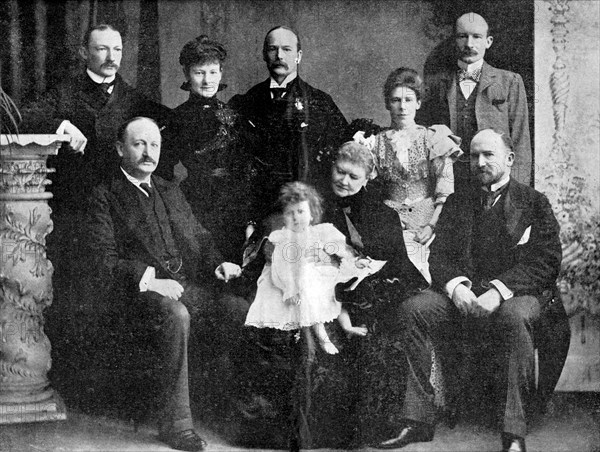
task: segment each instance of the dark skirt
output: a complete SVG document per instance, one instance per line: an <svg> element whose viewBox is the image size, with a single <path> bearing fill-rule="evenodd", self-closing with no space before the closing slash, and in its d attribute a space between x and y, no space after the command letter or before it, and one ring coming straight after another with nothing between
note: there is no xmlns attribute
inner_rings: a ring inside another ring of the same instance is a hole
<svg viewBox="0 0 600 452"><path fill-rule="evenodd" d="M275 448L330 448L353 449L389 438L398 426L404 391L404 362L398 326L394 324L393 305L389 303L369 303L347 304L354 325L366 325L370 331L366 338L347 337L335 321L326 325L330 338L340 351L338 355L329 355L320 349L309 330L291 332L247 327L244 333L246 350L235 367L239 370L237 416L240 426L236 443L244 447Z"/></svg>

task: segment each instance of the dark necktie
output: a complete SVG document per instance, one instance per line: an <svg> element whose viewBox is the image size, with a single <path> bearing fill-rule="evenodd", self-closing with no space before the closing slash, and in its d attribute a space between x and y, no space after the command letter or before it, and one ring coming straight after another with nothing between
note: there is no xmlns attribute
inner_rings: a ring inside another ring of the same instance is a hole
<svg viewBox="0 0 600 452"><path fill-rule="evenodd" d="M151 199L153 195L153 190L151 186L147 183L141 183L140 186L148 195Z"/></svg>
<svg viewBox="0 0 600 452"><path fill-rule="evenodd" d="M505 187L502 187L496 191L488 190L489 191L483 190L482 193L482 206L484 211L487 211L491 209L496 201L500 196L503 192Z"/></svg>
<svg viewBox="0 0 600 452"><path fill-rule="evenodd" d="M285 100L284 96L287 90L284 88L270 88L273 98L274 101L280 101Z"/></svg>
<svg viewBox="0 0 600 452"><path fill-rule="evenodd" d="M482 67L471 72L469 72L463 69L459 69L458 72L458 79L459 83L466 80L471 80L475 82L479 82L481 75Z"/></svg>

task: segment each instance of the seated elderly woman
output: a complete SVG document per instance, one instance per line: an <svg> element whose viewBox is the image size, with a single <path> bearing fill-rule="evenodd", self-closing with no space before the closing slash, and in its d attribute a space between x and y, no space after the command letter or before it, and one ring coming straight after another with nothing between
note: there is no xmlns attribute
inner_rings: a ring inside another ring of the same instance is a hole
<svg viewBox="0 0 600 452"><path fill-rule="evenodd" d="M211 231L222 254L232 261L240 261L247 213L244 209L249 205L248 198L253 159L246 151L250 126L239 118L237 114L215 96L226 86L221 83L223 72L223 65L227 55L225 48L219 43L202 35L184 45L179 60L186 80L180 88L190 92L188 100L174 109L163 133L163 150L156 174L167 179L184 178L181 187L196 216L204 227ZM178 161L184 166L187 177L174 170Z"/></svg>
<svg viewBox="0 0 600 452"><path fill-rule="evenodd" d="M362 281L355 290L348 291L351 282L336 291L336 296L351 312L355 325L365 324L369 331L366 337L346 337L334 322L326 325L331 339L341 351L338 355L328 355L317 349L315 354L306 335L267 329L253 331L254 349L245 354L246 362L244 382L252 393L253 406L245 406L247 437L240 440L246 445L276 447L285 445L273 438L265 439L266 432L272 435L278 428L291 434L292 440L301 447L338 447L347 448L385 438L395 427L393 419L401 407L398 397L402 383L402 352L395 347L401 333L395 319L396 306L410 294L429 285L408 258L397 213L384 204L378 185L370 182L374 169L374 157L366 147L355 142L347 142L339 149L332 168L329 186L320 188L325 201L323 221L334 225L346 238L346 242L366 258L388 261L381 270ZM292 423L280 422L292 418Z"/></svg>
<svg viewBox="0 0 600 452"><path fill-rule="evenodd" d="M398 388L402 386L402 353L395 348L401 332L396 321L396 308L407 296L428 286L427 282L414 265L408 256L401 225L396 212L384 203L386 187L375 178L375 162L373 154L364 146L354 142L347 142L339 149L332 169L330 190L324 193L326 199L324 221L330 222L346 235L348 243L368 258L388 261L381 271L366 279L352 292L338 290L339 299L344 303L357 325L364 323L370 331L363 341L355 341L358 402L356 410L360 434L359 443L371 443L393 425L400 408Z"/></svg>

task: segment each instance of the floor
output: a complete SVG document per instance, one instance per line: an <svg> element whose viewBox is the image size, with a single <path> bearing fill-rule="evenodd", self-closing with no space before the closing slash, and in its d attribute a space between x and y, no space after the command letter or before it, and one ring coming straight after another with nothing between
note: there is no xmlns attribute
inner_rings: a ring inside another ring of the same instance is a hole
<svg viewBox="0 0 600 452"><path fill-rule="evenodd" d="M156 440L156 431L152 425L142 425L136 434L131 424L121 420L80 413L70 410L66 421L9 425L0 426L0 451L30 451L164 451L171 450ZM571 451L576 452L600 452L600 393L557 393L553 397L548 414L533 423L527 439L528 451L533 452ZM501 450L497 433L489 427L470 422L459 424L452 430L444 426L438 428L433 442L410 445L402 450L406 452L484 452ZM212 430L197 424L198 432L209 442L208 451L238 451L247 450L234 447Z"/></svg>

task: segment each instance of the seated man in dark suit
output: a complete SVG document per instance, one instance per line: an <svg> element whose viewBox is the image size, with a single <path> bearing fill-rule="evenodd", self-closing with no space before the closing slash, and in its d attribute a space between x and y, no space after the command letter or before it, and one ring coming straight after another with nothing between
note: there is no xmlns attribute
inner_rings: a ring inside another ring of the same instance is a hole
<svg viewBox="0 0 600 452"><path fill-rule="evenodd" d="M494 381L499 387L499 399L493 401L501 412L503 451L525 452L526 418L535 390L534 340L543 334L541 326L549 326L557 333L567 318L555 286L561 262L561 244L559 238L559 227L547 198L535 190L512 179L511 170L514 160L511 139L488 128L476 134L471 143L470 159L472 175L480 185L449 197L436 228L436 237L431 247L430 264L434 290L426 290L401 303L399 312L404 328L404 348L408 363L407 384L403 408L404 422L397 437L380 443L378 447L388 449L401 447L413 442L432 441L434 432L434 392L430 382L431 357L428 343L432 340L436 349L449 343L464 330L467 342L487 351L480 370L495 368ZM569 337L552 333L564 343L556 343L559 373L566 357L563 352ZM459 370L447 362L444 366L444 375L451 375Z"/></svg>
<svg viewBox="0 0 600 452"><path fill-rule="evenodd" d="M92 193L86 225L86 247L99 290L105 298L103 303L115 303L125 311L132 308L137 319L150 323L156 336L157 351L162 362L161 380L159 438L174 449L194 451L202 450L206 444L194 431L190 409L188 385L188 339L190 328L190 317L207 315L213 306L218 290L214 281L215 277L226 282L240 275L241 270L238 265L222 261L209 232L198 223L178 186L152 175L160 158L161 136L157 124L149 118L138 117L125 122L118 131L117 150L122 163L111 181L95 188Z"/></svg>

